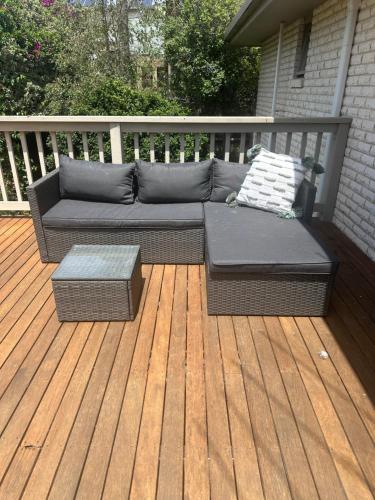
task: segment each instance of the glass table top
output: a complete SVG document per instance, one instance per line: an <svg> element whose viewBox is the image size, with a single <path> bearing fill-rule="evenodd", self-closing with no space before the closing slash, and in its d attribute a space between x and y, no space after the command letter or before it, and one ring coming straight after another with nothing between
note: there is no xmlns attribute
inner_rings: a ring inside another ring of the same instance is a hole
<svg viewBox="0 0 375 500"><path fill-rule="evenodd" d="M52 275L51 280L128 280L131 278L136 260L140 249L140 245L74 245L61 262L59 266Z"/></svg>

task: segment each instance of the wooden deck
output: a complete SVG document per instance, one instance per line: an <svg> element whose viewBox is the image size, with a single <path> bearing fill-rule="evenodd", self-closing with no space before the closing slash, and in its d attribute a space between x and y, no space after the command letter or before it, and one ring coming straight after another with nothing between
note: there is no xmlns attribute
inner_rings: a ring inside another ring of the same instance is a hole
<svg viewBox="0 0 375 500"><path fill-rule="evenodd" d="M127 323L58 323L49 278L56 265L40 263L31 220L2 218L0 226L0 499L20 498L108 498L171 499L230 498L372 499L375 490L374 415L375 389L375 266L330 224L318 227L333 244L342 260L330 313L327 318L208 317L205 312L204 268L200 266L144 266L145 287L137 320ZM319 352L325 350L330 354L327 360L320 359Z"/></svg>

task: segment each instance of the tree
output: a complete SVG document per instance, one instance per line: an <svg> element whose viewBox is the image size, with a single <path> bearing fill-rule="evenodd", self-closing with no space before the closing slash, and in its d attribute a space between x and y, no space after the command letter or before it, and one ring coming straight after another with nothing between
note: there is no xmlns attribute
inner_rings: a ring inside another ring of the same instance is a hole
<svg viewBox="0 0 375 500"><path fill-rule="evenodd" d="M52 4L51 0L26 0L20 1L4 0L0 10L0 113L7 114L29 114L36 113L40 110L44 97L45 86L56 77L56 65L55 56L56 52L66 38L68 27L66 20L70 20L74 8L70 6L64 0L57 0Z"/></svg>
<svg viewBox="0 0 375 500"><path fill-rule="evenodd" d="M245 48L232 48L224 39L224 32L226 27L238 8L238 0L185 0L177 6L173 6L174 15L167 16L165 23L165 52L166 60L172 65L172 89L181 101L189 105L193 111L199 114L251 114L254 110L259 64L259 55L257 49Z"/></svg>

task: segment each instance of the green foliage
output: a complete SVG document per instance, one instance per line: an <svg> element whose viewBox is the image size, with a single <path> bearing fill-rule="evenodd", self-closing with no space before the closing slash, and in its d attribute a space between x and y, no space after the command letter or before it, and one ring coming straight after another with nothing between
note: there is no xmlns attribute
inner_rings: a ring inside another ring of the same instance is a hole
<svg viewBox="0 0 375 500"><path fill-rule="evenodd" d="M224 30L239 7L238 0L184 0L177 14L166 18L165 27L165 47L166 59L172 66L172 88L178 97L189 105L194 112L210 114L252 114L255 101L259 64L259 53L257 49L231 47L224 39Z"/></svg>
<svg viewBox="0 0 375 500"><path fill-rule="evenodd" d="M125 82L117 78L110 79L104 78L92 82L88 80L84 82L79 86L72 88L70 94L65 95L65 100L53 99L53 92L49 104L54 113L62 114L66 105L72 115L135 116L184 116L189 114L189 109L179 104L176 100L165 97L157 91L150 89L139 90L131 87ZM133 137L130 133L124 140L124 153L127 161L134 161L134 152ZM164 146L165 138L164 134L158 134L155 138L155 155L158 160L164 160ZM170 150L172 160L178 160L179 144L179 134L170 134ZM140 157L149 160L149 137L145 134L140 134ZM76 158L83 158L83 152L80 134L73 134L73 141ZM186 135L185 153L187 159L192 158L194 149L194 138L190 135ZM93 152L93 157L98 159L98 151L96 137L89 137L90 152ZM62 135L58 135L59 150L66 153L66 138ZM105 159L110 162L109 136L105 135ZM202 141L203 147L209 140L203 136Z"/></svg>
<svg viewBox="0 0 375 500"><path fill-rule="evenodd" d="M52 6L47 8L38 0L4 0L0 10L0 114L35 114L40 112L44 97L45 86L56 77L56 53L60 50L68 31L69 25L72 18L73 9L63 0L56 0Z"/></svg>

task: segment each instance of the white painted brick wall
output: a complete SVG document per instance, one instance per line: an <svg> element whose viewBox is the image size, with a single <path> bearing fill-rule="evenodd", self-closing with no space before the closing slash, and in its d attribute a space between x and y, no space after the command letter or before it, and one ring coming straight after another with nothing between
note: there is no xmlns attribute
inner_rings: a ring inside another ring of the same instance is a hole
<svg viewBox="0 0 375 500"><path fill-rule="evenodd" d="M354 117L349 135L333 222L345 233L368 255L375 261L375 0L362 0L355 36L342 110L342 114ZM329 116L334 92L346 15L346 0L327 0L313 12L311 35L303 88L291 88L301 19L285 28L276 111L276 116ZM276 33L272 38L265 42L262 48L262 62L259 81L257 115L267 115L271 113L278 36ZM298 155L300 138L295 138L291 152ZM312 154L314 146L314 137L310 137L307 148L307 154ZM283 151L285 142L284 137L277 141L277 150Z"/></svg>

